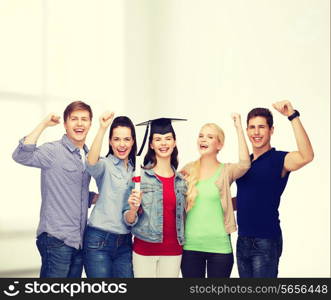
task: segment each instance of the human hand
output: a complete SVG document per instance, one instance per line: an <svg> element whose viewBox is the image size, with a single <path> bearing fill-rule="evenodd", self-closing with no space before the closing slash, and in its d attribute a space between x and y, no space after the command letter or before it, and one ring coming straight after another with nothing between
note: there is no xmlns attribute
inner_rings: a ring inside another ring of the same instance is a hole
<svg viewBox="0 0 331 300"><path fill-rule="evenodd" d="M232 113L231 116L234 121L234 124L236 128L241 128L242 126L241 122L241 118L240 114L236 113Z"/></svg>
<svg viewBox="0 0 331 300"><path fill-rule="evenodd" d="M94 194L93 198L92 199L92 204L95 204L97 201L99 197L99 194Z"/></svg>
<svg viewBox="0 0 331 300"><path fill-rule="evenodd" d="M105 112L101 115L99 119L100 125L100 127L104 128L108 128L112 122L114 116L114 112L107 111Z"/></svg>
<svg viewBox="0 0 331 300"><path fill-rule="evenodd" d="M286 100L284 100L272 104L272 105L274 108L275 109L283 115L288 117L294 113L294 110L290 101Z"/></svg>
<svg viewBox="0 0 331 300"><path fill-rule="evenodd" d="M44 126L44 127L48 127L55 126L60 123L60 116L53 114L55 113L50 113L42 122Z"/></svg>
<svg viewBox="0 0 331 300"><path fill-rule="evenodd" d="M138 211L139 207L141 203L142 196L142 192L133 189L129 197L128 202L130 206L130 209L134 211Z"/></svg>

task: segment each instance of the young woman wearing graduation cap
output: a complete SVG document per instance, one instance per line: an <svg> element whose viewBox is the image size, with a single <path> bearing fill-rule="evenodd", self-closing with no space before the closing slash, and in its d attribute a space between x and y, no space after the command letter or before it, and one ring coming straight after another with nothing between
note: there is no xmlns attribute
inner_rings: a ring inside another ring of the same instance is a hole
<svg viewBox="0 0 331 300"><path fill-rule="evenodd" d="M182 175L176 171L178 164L177 156L178 152L176 145L176 136L171 123L172 119L162 118L142 123L137 125L147 125L145 137L147 137L148 126L151 125L151 131L148 143L148 151L144 159L144 167L141 173L141 193L133 190L128 200L130 208L124 212L124 217L127 223L132 225L132 232L134 236L133 251L133 261L134 277L179 277L182 250L182 246L184 242L184 211L185 203L186 185Z"/></svg>
<svg viewBox="0 0 331 300"><path fill-rule="evenodd" d="M233 114L234 124L237 132L239 148L239 163L220 163L217 158L218 153L222 148L224 144L224 132L220 127L213 123L205 124L201 129L198 136L197 143L200 154L200 158L196 161L185 166L182 171L188 183L188 189L186 201L185 243L181 266L182 277L204 278L207 270L207 277L230 277L231 272L234 262L230 237L230 233L236 231L236 224L233 209L230 187L232 182L246 173L250 166L249 154L241 123L240 115Z"/></svg>
<svg viewBox="0 0 331 300"><path fill-rule="evenodd" d="M99 198L90 216L85 233L83 250L84 254L84 264L86 275L93 278L99 277L108 278L118 277L122 278L133 277L132 260L132 237L130 230L124 222L122 214L124 208L127 204L127 197L128 191L132 178L137 146L134 125L128 117L124 116L116 117L112 123L114 113L106 112L99 118L100 126L92 145L87 158L87 171L95 178L99 192ZM109 137L109 151L106 157L103 158L99 157L104 136L110 124Z"/></svg>

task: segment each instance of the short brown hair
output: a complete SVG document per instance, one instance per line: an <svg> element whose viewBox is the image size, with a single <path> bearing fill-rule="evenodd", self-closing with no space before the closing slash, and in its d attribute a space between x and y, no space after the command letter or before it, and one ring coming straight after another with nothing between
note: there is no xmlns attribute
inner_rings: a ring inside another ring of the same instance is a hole
<svg viewBox="0 0 331 300"><path fill-rule="evenodd" d="M81 101L74 101L68 105L64 111L63 115L63 119L65 123L67 119L71 114L73 112L79 110L84 110L88 111L90 116L90 120L92 120L93 115L92 112L91 107L85 103Z"/></svg>
<svg viewBox="0 0 331 300"><path fill-rule="evenodd" d="M249 120L256 117L260 116L265 118L267 123L270 129L273 125L273 116L270 110L266 108L254 108L248 113L247 118L247 125L248 127Z"/></svg>

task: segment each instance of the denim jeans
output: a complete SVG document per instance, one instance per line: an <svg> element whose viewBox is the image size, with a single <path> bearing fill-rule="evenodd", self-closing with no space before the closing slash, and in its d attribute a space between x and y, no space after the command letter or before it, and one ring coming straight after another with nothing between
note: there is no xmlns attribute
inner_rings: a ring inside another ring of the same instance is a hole
<svg viewBox="0 0 331 300"><path fill-rule="evenodd" d="M239 274L240 278L277 278L278 273L278 269L279 259L281 255L282 251L282 235L277 239L267 239L257 238L243 237L239 236L237 242L237 262Z"/></svg>
<svg viewBox="0 0 331 300"><path fill-rule="evenodd" d="M86 227L83 250L84 254L84 266L87 277L92 278L129 278L133 277L132 256L132 234L116 234L89 226Z"/></svg>
<svg viewBox="0 0 331 300"><path fill-rule="evenodd" d="M207 266L207 278L229 278L231 273L234 261L233 253L225 254L204 252L187 250L183 251L181 266L182 276L185 278L205 278L206 270Z"/></svg>
<svg viewBox="0 0 331 300"><path fill-rule="evenodd" d="M78 250L72 247L66 245L63 241L56 238L45 232L37 237L36 244L41 256L42 260L42 264L40 272L40 278L80 278L82 274L83 266L83 259L82 250Z"/></svg>

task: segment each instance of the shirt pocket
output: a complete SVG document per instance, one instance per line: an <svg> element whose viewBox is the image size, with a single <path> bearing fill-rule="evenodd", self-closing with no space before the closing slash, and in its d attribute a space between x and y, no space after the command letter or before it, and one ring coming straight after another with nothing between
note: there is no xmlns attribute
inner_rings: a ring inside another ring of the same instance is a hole
<svg viewBox="0 0 331 300"><path fill-rule="evenodd" d="M141 184L142 198L142 206L148 208L150 208L152 205L154 196L156 191L156 187L152 184L141 183L143 184Z"/></svg>
<svg viewBox="0 0 331 300"><path fill-rule="evenodd" d="M113 170L112 169L111 175L111 179L113 186L117 188L119 187L123 187L128 186L128 180L125 178L124 178L120 172L121 171Z"/></svg>
<svg viewBox="0 0 331 300"><path fill-rule="evenodd" d="M62 171L64 178L65 181L70 184L76 184L80 182L82 177L82 176L76 165L72 163L66 163L62 165Z"/></svg>

